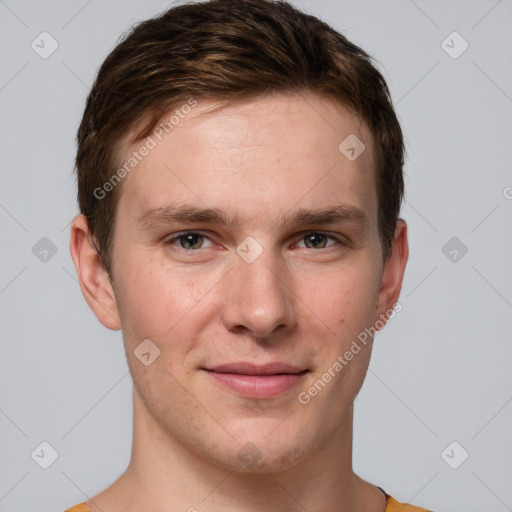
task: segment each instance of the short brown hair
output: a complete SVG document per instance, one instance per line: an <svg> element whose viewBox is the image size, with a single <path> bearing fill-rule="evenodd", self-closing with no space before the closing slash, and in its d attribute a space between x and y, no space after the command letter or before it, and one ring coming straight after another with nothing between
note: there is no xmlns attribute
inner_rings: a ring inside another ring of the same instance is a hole
<svg viewBox="0 0 512 512"><path fill-rule="evenodd" d="M121 164L122 143L132 143L147 136L169 111L191 99L212 98L230 102L275 92L313 92L336 99L350 108L365 121L374 138L378 205L378 224L384 260L388 257L403 195L403 173L404 151L403 137L384 78L374 65L370 56L323 21L300 11L287 1L271 0L212 0L173 7L159 16L140 23L129 31L102 64L89 95L77 137L76 168L80 211L86 216L89 228L98 241L97 249L106 270L112 278L112 244L120 186L114 187L100 199L95 191L108 181Z"/></svg>

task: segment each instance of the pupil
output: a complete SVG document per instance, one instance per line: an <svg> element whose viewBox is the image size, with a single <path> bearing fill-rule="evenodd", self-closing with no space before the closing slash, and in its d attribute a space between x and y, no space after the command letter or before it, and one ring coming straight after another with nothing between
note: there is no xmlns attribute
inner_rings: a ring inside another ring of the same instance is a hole
<svg viewBox="0 0 512 512"><path fill-rule="evenodd" d="M193 246L197 244L197 239L198 239L200 235L196 234L190 234L184 236L186 245L190 245Z"/></svg>
<svg viewBox="0 0 512 512"><path fill-rule="evenodd" d="M323 238L323 235L319 234L313 234L308 237L309 242L311 242L316 248L320 243L321 245L321 238Z"/></svg>

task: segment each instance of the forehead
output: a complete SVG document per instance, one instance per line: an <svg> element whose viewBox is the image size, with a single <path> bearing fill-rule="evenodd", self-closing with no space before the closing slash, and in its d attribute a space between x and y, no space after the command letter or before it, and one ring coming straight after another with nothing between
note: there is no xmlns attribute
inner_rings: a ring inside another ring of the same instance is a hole
<svg viewBox="0 0 512 512"><path fill-rule="evenodd" d="M274 213L279 205L288 210L300 202L302 207L315 207L340 204L366 207L371 218L376 201L374 152L372 137L365 123L348 108L333 99L311 94L279 94L231 103L227 106L213 99L204 99L196 102L194 107L181 110L179 106L164 117L147 139L136 142L123 152L126 158L145 145L151 146L124 181L120 202L135 215L140 215L142 209L163 207L170 201L178 199L216 208L233 206L237 198L237 213L245 211L250 217L253 206L260 210L271 207Z"/></svg>

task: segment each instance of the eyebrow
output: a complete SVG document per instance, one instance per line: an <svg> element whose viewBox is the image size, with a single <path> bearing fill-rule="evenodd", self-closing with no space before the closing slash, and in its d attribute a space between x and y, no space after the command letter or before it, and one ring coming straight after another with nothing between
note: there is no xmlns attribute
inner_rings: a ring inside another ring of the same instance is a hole
<svg viewBox="0 0 512 512"><path fill-rule="evenodd" d="M224 211L214 208L203 208L188 204L178 206L170 205L145 211L136 221L137 229L143 231L150 230L161 225L170 224L177 222L206 223L215 224L232 228L240 224L240 218L239 214L229 215ZM345 205L334 206L315 209L300 209L292 213L287 213L280 218L278 224L282 226L287 225L297 226L306 225L322 225L338 223L352 223L365 230L370 226L366 213L358 207Z"/></svg>

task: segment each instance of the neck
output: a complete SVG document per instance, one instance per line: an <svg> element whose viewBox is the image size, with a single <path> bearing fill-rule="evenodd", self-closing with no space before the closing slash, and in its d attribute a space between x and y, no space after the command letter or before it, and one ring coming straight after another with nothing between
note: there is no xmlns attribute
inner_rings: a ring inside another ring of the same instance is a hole
<svg viewBox="0 0 512 512"><path fill-rule="evenodd" d="M278 512L305 510L309 512L384 511L385 499L379 490L353 473L352 466L352 439L353 407L349 409L336 432L336 438L325 439L323 445L306 459L284 471L268 473L239 473L211 462L175 440L157 424L147 411L135 389L133 396L134 417L132 453L130 463L124 474L105 491L87 503L91 511L128 512L153 509L157 510L180 510L192 512L254 512L266 509Z"/></svg>

